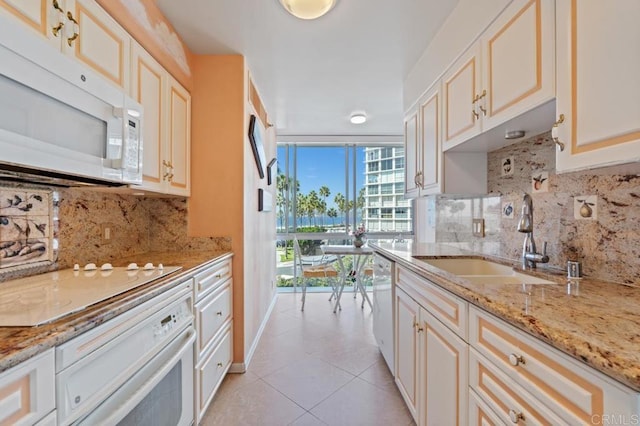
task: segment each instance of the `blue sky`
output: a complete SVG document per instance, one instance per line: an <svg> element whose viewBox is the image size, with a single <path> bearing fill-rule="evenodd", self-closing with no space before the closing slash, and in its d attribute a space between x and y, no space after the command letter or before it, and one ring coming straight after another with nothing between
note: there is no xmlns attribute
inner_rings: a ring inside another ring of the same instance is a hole
<svg viewBox="0 0 640 426"><path fill-rule="evenodd" d="M333 200L337 193L345 194L345 157L346 147L297 147L297 158L298 162L297 173L301 193L306 194L313 190L317 192L321 186L325 185L329 187L331 193L327 200L328 208L335 207ZM356 161L357 169L356 178L357 188L363 187L364 181L364 148L356 148ZM285 153L286 147L280 146L278 150L278 166L284 173L285 163ZM292 155L294 149L290 148L290 173L293 174ZM350 180L353 173L350 166ZM352 164L351 158L348 164Z"/></svg>

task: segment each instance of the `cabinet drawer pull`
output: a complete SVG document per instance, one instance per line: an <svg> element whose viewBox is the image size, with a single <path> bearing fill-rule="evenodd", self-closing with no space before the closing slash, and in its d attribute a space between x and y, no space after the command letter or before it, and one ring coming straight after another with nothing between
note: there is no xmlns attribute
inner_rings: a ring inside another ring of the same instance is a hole
<svg viewBox="0 0 640 426"><path fill-rule="evenodd" d="M217 317L218 316L222 316L223 312L221 311L217 311L219 312L216 312Z"/></svg>
<svg viewBox="0 0 640 426"><path fill-rule="evenodd" d="M479 118L479 114L474 110L476 109L472 109L472 113L475 120L477 120Z"/></svg>
<svg viewBox="0 0 640 426"><path fill-rule="evenodd" d="M517 355L512 353L512 354L509 355L509 361L511 365L516 367L520 365L521 364L525 364L525 360L524 359L521 355Z"/></svg>
<svg viewBox="0 0 640 426"><path fill-rule="evenodd" d="M511 422L515 424L519 423L520 420L524 420L524 415L520 412L516 412L516 411L512 409L510 410L509 411L509 415Z"/></svg>
<svg viewBox="0 0 640 426"><path fill-rule="evenodd" d="M218 279L222 277L222 274L219 273L214 276L214 277Z"/></svg>
<svg viewBox="0 0 640 426"><path fill-rule="evenodd" d="M219 368L223 367L223 363L222 362L218 362L217 365L218 369Z"/></svg>

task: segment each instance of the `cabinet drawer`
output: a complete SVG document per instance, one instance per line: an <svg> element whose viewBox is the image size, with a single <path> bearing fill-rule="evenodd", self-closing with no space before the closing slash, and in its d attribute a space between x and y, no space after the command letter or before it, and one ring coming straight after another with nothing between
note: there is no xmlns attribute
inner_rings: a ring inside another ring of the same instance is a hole
<svg viewBox="0 0 640 426"><path fill-rule="evenodd" d="M396 283L422 306L459 336L467 341L468 303L429 281L425 278L419 276L401 267L396 267Z"/></svg>
<svg viewBox="0 0 640 426"><path fill-rule="evenodd" d="M469 389L469 425L488 426L507 426L490 407L478 396L474 390Z"/></svg>
<svg viewBox="0 0 640 426"><path fill-rule="evenodd" d="M0 374L0 425L30 425L35 423L55 409L54 349L50 349L46 352L22 363Z"/></svg>
<svg viewBox="0 0 640 426"><path fill-rule="evenodd" d="M512 380L503 372L472 349L470 350L469 381L470 387L478 394L504 423L513 423L521 425L569 425L564 421Z"/></svg>
<svg viewBox="0 0 640 426"><path fill-rule="evenodd" d="M470 310L470 344L512 379L521 385L570 424L589 423L607 413L631 414L636 413L639 407L636 393L588 367L506 323L472 306Z"/></svg>
<svg viewBox="0 0 640 426"><path fill-rule="evenodd" d="M231 319L232 305L231 286L232 280L227 280L222 287L217 289L208 295L194 306L196 321L196 327L198 331L197 342L197 352L199 360L204 350L209 346L223 324Z"/></svg>
<svg viewBox="0 0 640 426"><path fill-rule="evenodd" d="M200 297L217 286L221 284L231 277L232 273L232 262L230 258L213 264L194 276L196 301L198 301Z"/></svg>
<svg viewBox="0 0 640 426"><path fill-rule="evenodd" d="M213 349L209 355L200 363L196 367L197 404L198 420L201 420L202 415L209 405L214 394L231 364L232 354L231 324L229 324L219 342Z"/></svg>

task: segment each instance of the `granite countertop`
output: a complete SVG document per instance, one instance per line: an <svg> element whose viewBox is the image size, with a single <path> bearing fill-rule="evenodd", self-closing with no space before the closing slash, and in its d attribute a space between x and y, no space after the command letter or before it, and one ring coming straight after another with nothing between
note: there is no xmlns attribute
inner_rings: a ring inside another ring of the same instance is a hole
<svg viewBox="0 0 640 426"><path fill-rule="evenodd" d="M199 267L231 255L229 252L201 251L183 251L179 252L155 251L125 257L116 262L112 262L114 266L125 266L132 262L142 265L148 262L161 263L166 266L182 266L181 270L167 276L91 306L79 312L64 317L51 323L33 327L0 327L0 372L18 364L50 348L63 343L148 300L169 289L177 282L193 274Z"/></svg>
<svg viewBox="0 0 640 426"><path fill-rule="evenodd" d="M436 258L449 257L478 257L513 266L521 270L521 265L444 244L425 244L374 242L370 240L369 245L377 251L473 304L497 316L511 324L637 391L640 391L640 288L584 278L569 283L564 273L546 271L540 266L537 271L526 270L526 272L557 283L557 285L528 285L524 288L520 285L477 285L434 267L413 256L423 256Z"/></svg>

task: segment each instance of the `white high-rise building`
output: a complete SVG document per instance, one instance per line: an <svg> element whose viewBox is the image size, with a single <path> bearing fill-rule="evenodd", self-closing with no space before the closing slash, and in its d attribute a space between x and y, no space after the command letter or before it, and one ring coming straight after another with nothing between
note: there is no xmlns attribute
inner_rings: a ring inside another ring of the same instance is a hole
<svg viewBox="0 0 640 426"><path fill-rule="evenodd" d="M403 147L367 147L365 151L365 200L362 217L365 228L370 232L412 232L412 214L409 200L404 200L404 182L405 160Z"/></svg>

